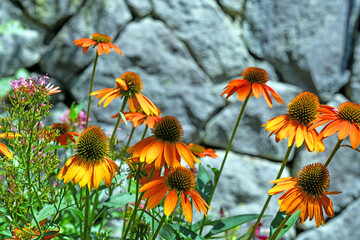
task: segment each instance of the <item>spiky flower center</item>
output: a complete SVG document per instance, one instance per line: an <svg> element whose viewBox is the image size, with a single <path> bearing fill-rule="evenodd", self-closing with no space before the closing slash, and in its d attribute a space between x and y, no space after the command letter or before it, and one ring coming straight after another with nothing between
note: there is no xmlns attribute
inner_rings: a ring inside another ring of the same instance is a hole
<svg viewBox="0 0 360 240"><path fill-rule="evenodd" d="M297 121L306 125L310 122L316 119L318 112L319 105L319 101L318 97L314 94L309 92L303 92L298 95L289 103L288 108L288 115L289 115L291 119L297 120Z"/></svg>
<svg viewBox="0 0 360 240"><path fill-rule="evenodd" d="M98 127L96 126L92 126L84 130L77 140L77 155L81 158L87 161L96 162L98 162L108 155L109 151L109 143L107 138L103 131Z"/></svg>
<svg viewBox="0 0 360 240"><path fill-rule="evenodd" d="M329 173L327 168L324 164L320 163L315 163L306 166L299 171L298 176L298 186L308 195L310 195L316 197L322 195L328 189L330 180L329 179Z"/></svg>
<svg viewBox="0 0 360 240"><path fill-rule="evenodd" d="M154 128L152 129L152 133L153 133L155 137L163 142L167 142L174 143L178 142L182 139L183 135L183 132L182 127L179 121L174 117L168 116L164 116L159 122L155 124Z"/></svg>
<svg viewBox="0 0 360 240"><path fill-rule="evenodd" d="M150 228L151 230L150 224L142 221L138 221L132 226L131 231L131 233L136 236L137 236L137 239L148 239L148 238L150 235Z"/></svg>
<svg viewBox="0 0 360 240"><path fill-rule="evenodd" d="M338 116L343 119L351 122L352 123L356 123L360 124L360 105L355 103L349 102L344 102L346 103L342 103L338 108Z"/></svg>
<svg viewBox="0 0 360 240"><path fill-rule="evenodd" d="M170 172L166 180L166 183L168 187L172 190L174 189L178 191L188 191L194 188L196 184L194 175L190 170L185 167L181 166L174 168L170 171Z"/></svg>
<svg viewBox="0 0 360 240"><path fill-rule="evenodd" d="M111 37L108 36L103 34L97 33L95 33L91 35L91 38L95 41L99 43L107 43L112 41Z"/></svg>
<svg viewBox="0 0 360 240"><path fill-rule="evenodd" d="M243 73L242 72L242 77L252 83L256 83L254 82L261 83L265 83L267 82L269 78L267 72L263 69L254 67L250 67L250 68L245 69Z"/></svg>
<svg viewBox="0 0 360 240"><path fill-rule="evenodd" d="M142 91L143 85L142 81L138 74L137 74L133 72L125 72L121 77L125 82L127 86L127 90L121 90L121 94L124 95L126 95L126 93L130 94L139 93Z"/></svg>
<svg viewBox="0 0 360 240"><path fill-rule="evenodd" d="M64 123L54 123L53 125L52 123L52 128L55 129L59 130L59 133L62 134L63 134L69 131L70 128L68 124Z"/></svg>

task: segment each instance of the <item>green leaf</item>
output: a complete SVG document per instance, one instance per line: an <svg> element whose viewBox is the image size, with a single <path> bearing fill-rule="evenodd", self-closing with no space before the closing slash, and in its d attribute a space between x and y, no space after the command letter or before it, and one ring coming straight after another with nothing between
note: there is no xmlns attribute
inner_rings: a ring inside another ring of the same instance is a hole
<svg viewBox="0 0 360 240"><path fill-rule="evenodd" d="M39 222L56 213L56 208L51 204L52 205L47 205L42 209L40 210L36 216L36 218ZM66 209L66 203L61 203L60 207L60 211L62 211L65 207Z"/></svg>
<svg viewBox="0 0 360 240"><path fill-rule="evenodd" d="M66 210L71 211L72 211L76 213L81 219L82 220L84 220L84 213L81 211L73 207L71 207Z"/></svg>
<svg viewBox="0 0 360 240"><path fill-rule="evenodd" d="M119 112L120 115L122 120L124 121L125 125L127 125L127 122L123 113L121 112Z"/></svg>
<svg viewBox="0 0 360 240"><path fill-rule="evenodd" d="M178 237L178 233L168 224L165 224L160 230L159 234L165 239L170 240L174 240L177 235Z"/></svg>
<svg viewBox="0 0 360 240"><path fill-rule="evenodd" d="M45 152L46 152L61 148L67 148L70 146L66 146L58 145L56 146L52 146L47 148L42 151Z"/></svg>
<svg viewBox="0 0 360 240"><path fill-rule="evenodd" d="M9 237L11 238L12 236L11 232L8 230L0 230L0 236L4 236Z"/></svg>
<svg viewBox="0 0 360 240"><path fill-rule="evenodd" d="M70 120L75 120L78 116L78 114L75 107L76 103L74 102L72 102L70 109L70 111L69 116Z"/></svg>
<svg viewBox="0 0 360 240"><path fill-rule="evenodd" d="M200 164L197 176L197 182L198 190L205 201L208 201L211 191L213 187L213 183L211 178L208 172L203 165Z"/></svg>
<svg viewBox="0 0 360 240"><path fill-rule="evenodd" d="M14 77L15 79L19 79L21 77L26 78L30 77L30 72L24 68L20 68L16 70Z"/></svg>
<svg viewBox="0 0 360 240"><path fill-rule="evenodd" d="M175 230L179 233L180 237L187 239L200 240L204 240L205 238L201 236L189 229L183 226L181 226L177 224L170 224L172 223L168 224Z"/></svg>
<svg viewBox="0 0 360 240"><path fill-rule="evenodd" d="M291 216L287 221L277 237L275 238L277 239L284 235L295 223L297 220L300 214L300 210L297 211L297 212L292 215ZM273 234L287 216L284 212L281 212L279 211L276 216L273 220L270 227L270 236Z"/></svg>
<svg viewBox="0 0 360 240"><path fill-rule="evenodd" d="M120 193L112 196L109 202L104 202L104 205L109 207L112 208L118 208L124 205L135 201L135 195L127 192L123 192L125 193Z"/></svg>
<svg viewBox="0 0 360 240"><path fill-rule="evenodd" d="M258 215L256 214L245 214L243 215L238 215L218 220L209 222L205 225L212 225L214 226L205 237L207 238L214 235L228 230L253 220L257 219Z"/></svg>

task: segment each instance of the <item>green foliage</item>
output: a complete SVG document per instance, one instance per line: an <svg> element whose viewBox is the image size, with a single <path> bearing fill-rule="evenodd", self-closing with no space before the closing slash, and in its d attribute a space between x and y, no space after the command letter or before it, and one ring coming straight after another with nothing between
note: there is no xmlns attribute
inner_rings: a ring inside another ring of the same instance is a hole
<svg viewBox="0 0 360 240"><path fill-rule="evenodd" d="M295 223L299 217L300 213L300 210L299 210L291 216L286 222L284 226L277 237L275 238L278 239L284 235ZM273 220L270 227L270 236L274 233L283 221L287 216L284 212L281 212L279 211L276 216Z"/></svg>

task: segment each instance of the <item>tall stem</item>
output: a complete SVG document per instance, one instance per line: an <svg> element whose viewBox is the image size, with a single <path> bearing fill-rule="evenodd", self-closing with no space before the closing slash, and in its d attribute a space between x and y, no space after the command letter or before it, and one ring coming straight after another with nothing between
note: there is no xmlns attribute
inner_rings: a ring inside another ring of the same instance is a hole
<svg viewBox="0 0 360 240"><path fill-rule="evenodd" d="M141 140L145 138L146 133L148 129L148 125L146 125L142 136Z"/></svg>
<svg viewBox="0 0 360 240"><path fill-rule="evenodd" d="M126 149L125 147L126 150L130 144L131 140L132 139L135 128L136 127L133 127L130 134L128 141L126 145Z"/></svg>
<svg viewBox="0 0 360 240"><path fill-rule="evenodd" d="M272 195L269 195L266 201L258 218L249 236L248 240L250 240L252 239L259 224L265 212L272 197ZM282 164L276 177L276 179L279 179L286 165L290 154L293 147L293 145L289 146L291 147L288 147L287 151L282 162ZM277 184L273 184L273 188L275 185Z"/></svg>
<svg viewBox="0 0 360 240"><path fill-rule="evenodd" d="M90 94L92 93L94 81L94 77L97 63L98 57L98 53L96 52L95 60L94 61L92 74L90 86L88 101L87 114L86 119L85 130L88 126L88 122L90 111L91 102L91 98Z"/></svg>
<svg viewBox="0 0 360 240"><path fill-rule="evenodd" d="M90 229L88 229L92 226L89 226L89 215L90 197L89 190L87 186L85 186L86 188L85 205L85 210L84 225L83 240L87 240L89 235L88 233L90 233Z"/></svg>
<svg viewBox="0 0 360 240"><path fill-rule="evenodd" d="M128 97L125 97L123 101L123 103L120 110L120 114L119 115L113 131L110 141L110 149L112 149L115 141L115 137L118 126L121 120L121 115L123 112L125 108L126 104L128 100Z"/></svg>
<svg viewBox="0 0 360 240"><path fill-rule="evenodd" d="M164 214L160 222L159 223L159 224L152 238L152 240L155 240L164 222L166 218L166 215Z"/></svg>
<svg viewBox="0 0 360 240"><path fill-rule="evenodd" d="M230 139L225 153L224 158L221 165L219 172L215 175L214 180L214 185L210 194L208 201L208 205L210 205L213 196L219 180L223 169L229 152L239 124L244 112L247 103L251 96L251 90L249 94L246 98L243 104L239 114L236 122ZM201 235L204 225L206 217L204 215L202 222L200 230L200 235Z"/></svg>
<svg viewBox="0 0 360 240"><path fill-rule="evenodd" d="M279 226L274 233L270 236L269 240L275 240L279 234L280 232L283 228L288 220L291 216L292 215L287 215L287 217L283 219L283 220Z"/></svg>
<svg viewBox="0 0 360 240"><path fill-rule="evenodd" d="M334 148L328 158L325 164L326 168L327 167L333 158L335 154L340 147L340 143L341 144L343 140L341 140L339 139L335 146L334 147Z"/></svg>
<svg viewBox="0 0 360 240"><path fill-rule="evenodd" d="M136 189L135 204L134 209L128 224L126 228L126 230L124 234L123 235L123 239L126 239L128 233L131 227L132 222L135 220L137 212L137 209L141 201L141 199L144 194L144 193L141 194L139 199L138 200L139 188L139 179L137 179L136 182Z"/></svg>

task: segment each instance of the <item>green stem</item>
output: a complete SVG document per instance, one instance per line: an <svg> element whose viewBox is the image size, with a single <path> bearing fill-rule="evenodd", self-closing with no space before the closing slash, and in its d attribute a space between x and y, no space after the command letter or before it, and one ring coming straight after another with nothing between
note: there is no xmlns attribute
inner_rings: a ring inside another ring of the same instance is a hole
<svg viewBox="0 0 360 240"><path fill-rule="evenodd" d="M326 167L329 165L334 156L337 151L341 146L340 146L343 140L340 140L340 138L334 147L334 149L332 151L325 164Z"/></svg>
<svg viewBox="0 0 360 240"><path fill-rule="evenodd" d="M160 221L158 226L152 238L152 240L155 240L164 222L166 218L166 217L165 213L161 219L161 221Z"/></svg>
<svg viewBox="0 0 360 240"><path fill-rule="evenodd" d="M125 230L126 222L127 214L128 204L126 204L125 207L124 217L123 222L122 233L124 233L126 229ZM130 178L128 185L127 193L128 192L130 192L132 180Z"/></svg>
<svg viewBox="0 0 360 240"><path fill-rule="evenodd" d="M94 81L94 77L97 63L98 58L98 54L96 51L96 56L94 61L92 74L90 86L88 101L87 114L86 119L85 130L88 126L88 122L90 111L91 102L91 98L90 94L92 93Z"/></svg>
<svg viewBox="0 0 360 240"><path fill-rule="evenodd" d="M135 206L133 212L127 226L125 233L123 235L123 239L126 239L126 237L131 227L132 222L135 220L137 212L137 209L141 201L141 199L144 194L144 193L141 194L139 199L138 200L139 186L139 179L137 179L136 182L136 189Z"/></svg>
<svg viewBox="0 0 360 240"><path fill-rule="evenodd" d="M210 194L208 201L208 205L210 206L210 204L219 180L223 169L229 152L239 124L244 112L247 103L251 96L251 91L248 96L246 98L243 104L239 114L236 122L230 139L225 153L224 158L221 165L219 172L216 175L215 173L214 181L214 185ZM206 217L204 215L202 222L200 230L200 236L202 232L205 222Z"/></svg>
<svg viewBox="0 0 360 240"><path fill-rule="evenodd" d="M86 187L85 204L85 214L84 225L83 240L85 240L89 239L88 237L88 233L90 233L89 224L89 213L90 199L89 190L87 186L84 187Z"/></svg>
<svg viewBox="0 0 360 240"><path fill-rule="evenodd" d="M93 206L90 216L90 218L89 222L92 226L92 222L95 216L96 209L98 205L99 201L99 189L101 188L97 188L95 192L95 197Z"/></svg>
<svg viewBox="0 0 360 240"><path fill-rule="evenodd" d="M277 239L277 235L278 236L280 232L283 228L288 220L291 216L292 215L287 215L287 217L283 219L283 220L279 226L274 233L270 236L269 240L273 240Z"/></svg>
<svg viewBox="0 0 360 240"><path fill-rule="evenodd" d="M254 226L253 227L248 239L249 240L251 240L252 239L259 224L265 212L272 197L272 195L268 195L268 197L257 220ZM276 177L276 179L279 179L281 176L284 169L286 165L290 154L293 147L293 145L289 146L291 147L288 147L287 151L282 162L282 164ZM275 185L277 184L273 184L273 188Z"/></svg>
<svg viewBox="0 0 360 240"><path fill-rule="evenodd" d="M124 110L127 102L128 101L128 97L125 97L123 101L123 103L120 110L120 114L119 115L112 134L111 136L110 143L110 149L111 149L115 146L113 146L115 141L115 137L117 129L121 120L121 112L122 114Z"/></svg>
<svg viewBox="0 0 360 240"><path fill-rule="evenodd" d="M142 136L141 140L145 138L146 133L148 129L148 126L146 125Z"/></svg>
<svg viewBox="0 0 360 240"><path fill-rule="evenodd" d="M131 140L132 139L135 128L136 127L133 127L130 134L128 141L126 145L126 149L129 147Z"/></svg>

